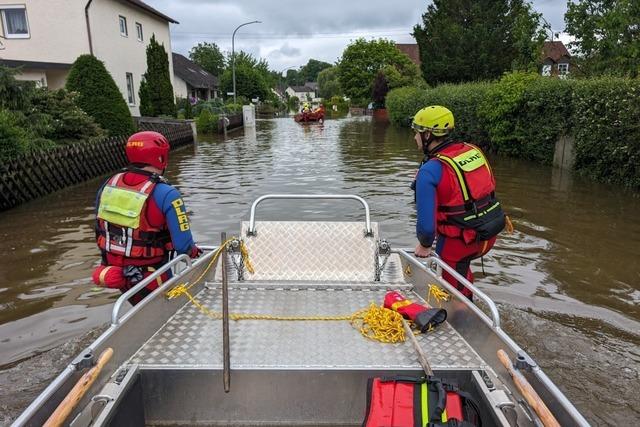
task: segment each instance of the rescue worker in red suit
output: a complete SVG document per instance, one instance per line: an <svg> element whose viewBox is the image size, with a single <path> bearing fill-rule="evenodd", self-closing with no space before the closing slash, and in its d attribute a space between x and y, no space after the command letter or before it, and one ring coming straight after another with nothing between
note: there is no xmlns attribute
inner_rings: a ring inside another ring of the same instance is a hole
<svg viewBox="0 0 640 427"><path fill-rule="evenodd" d="M96 240L102 256L101 265L94 271L93 280L99 286L119 289L123 293L148 276L169 260L171 253L186 254L194 258L202 252L193 241L185 205L178 190L169 184L162 175L167 167L170 146L166 138L158 132L145 131L134 134L129 138L125 149L130 165L107 180L98 192L96 200ZM129 299L134 306L171 276L169 270Z"/></svg>
<svg viewBox="0 0 640 427"><path fill-rule="evenodd" d="M418 241L415 251L417 258L430 256L432 244L436 241L436 253L448 264L473 283L473 276L470 266L472 260L483 256L493 247L498 233L505 227L505 217L499 201L495 197L495 180L485 155L477 146L449 138L454 126L454 117L451 111L441 106L427 106L415 115L412 126L416 132L415 138L418 148L424 152L425 156L413 185L415 191L417 212L417 224L416 229ZM472 292L444 271L443 277L462 292L467 298L472 299Z"/></svg>

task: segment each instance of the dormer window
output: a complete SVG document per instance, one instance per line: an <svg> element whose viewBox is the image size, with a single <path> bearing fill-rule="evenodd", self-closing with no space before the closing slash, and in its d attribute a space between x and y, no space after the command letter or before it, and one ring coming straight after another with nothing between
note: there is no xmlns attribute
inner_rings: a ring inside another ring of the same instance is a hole
<svg viewBox="0 0 640 427"><path fill-rule="evenodd" d="M561 75L567 75L569 72L569 64L567 63L558 63L558 74Z"/></svg>
<svg viewBox="0 0 640 427"><path fill-rule="evenodd" d="M23 5L0 5L0 11L4 33L4 37L8 39L12 39L29 38L30 36L26 12L26 7Z"/></svg>

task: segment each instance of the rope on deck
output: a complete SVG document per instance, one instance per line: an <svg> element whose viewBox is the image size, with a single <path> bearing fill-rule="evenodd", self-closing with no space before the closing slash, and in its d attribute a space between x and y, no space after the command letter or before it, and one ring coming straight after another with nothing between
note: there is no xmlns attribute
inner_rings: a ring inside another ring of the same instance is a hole
<svg viewBox="0 0 640 427"><path fill-rule="evenodd" d="M230 313L229 318L235 321L246 320L287 321L347 321L366 338L384 343L395 343L404 342L406 338L405 331L402 321L402 315L397 312L371 302L368 308L364 308L348 315L323 316L286 316L259 314L237 313ZM201 303L188 291L195 285L200 282L217 262L225 247L235 240L239 240L242 259L249 272L254 272L245 243L239 239L232 237L224 242L216 251L202 273L191 284L181 283L165 293L168 299L184 296L203 314L214 320L222 320L222 313L212 310ZM438 302L447 301L451 297L448 293L432 283L429 287L428 300L433 296Z"/></svg>

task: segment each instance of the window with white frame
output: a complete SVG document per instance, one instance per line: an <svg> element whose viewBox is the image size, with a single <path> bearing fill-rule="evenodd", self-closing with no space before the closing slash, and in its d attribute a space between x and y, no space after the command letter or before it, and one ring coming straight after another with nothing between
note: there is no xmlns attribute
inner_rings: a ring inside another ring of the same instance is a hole
<svg viewBox="0 0 640 427"><path fill-rule="evenodd" d="M136 26L137 38L138 41L143 42L144 38L143 35L143 31L142 24L138 22L136 22L135 25Z"/></svg>
<svg viewBox="0 0 640 427"><path fill-rule="evenodd" d="M542 66L542 73L541 71L542 76L550 76L551 74L551 66L550 64L546 64Z"/></svg>
<svg viewBox="0 0 640 427"><path fill-rule="evenodd" d="M8 39L29 38L30 36L28 23L25 5L0 5L0 11L2 22L4 37Z"/></svg>
<svg viewBox="0 0 640 427"><path fill-rule="evenodd" d="M569 72L569 64L567 63L558 63L558 74L561 75L567 75Z"/></svg>
<svg viewBox="0 0 640 427"><path fill-rule="evenodd" d="M123 16L119 16L119 22L120 32L121 36L128 37L128 33L127 22L126 18Z"/></svg>
<svg viewBox="0 0 640 427"><path fill-rule="evenodd" d="M135 96L134 87L133 74L131 73L126 73L126 79L127 89L128 101L129 105L135 105Z"/></svg>

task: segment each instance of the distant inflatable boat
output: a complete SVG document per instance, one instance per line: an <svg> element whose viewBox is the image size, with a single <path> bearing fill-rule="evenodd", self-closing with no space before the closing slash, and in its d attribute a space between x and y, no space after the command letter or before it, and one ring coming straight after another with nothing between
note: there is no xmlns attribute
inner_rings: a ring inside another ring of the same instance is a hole
<svg viewBox="0 0 640 427"><path fill-rule="evenodd" d="M313 122L317 122L322 123L324 120L324 115L325 111L324 108L320 108L312 111L307 111L299 113L294 116L294 120L299 123Z"/></svg>

